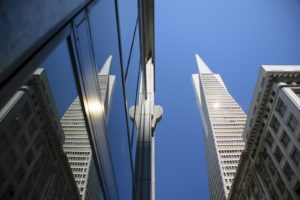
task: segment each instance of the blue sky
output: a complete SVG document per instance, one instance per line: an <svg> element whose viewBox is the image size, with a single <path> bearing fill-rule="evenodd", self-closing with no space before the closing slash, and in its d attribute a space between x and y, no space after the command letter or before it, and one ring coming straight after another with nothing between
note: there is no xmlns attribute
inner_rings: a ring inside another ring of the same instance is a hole
<svg viewBox="0 0 300 200"><path fill-rule="evenodd" d="M162 105L164 109L164 116L156 130L156 183L157 199L209 199L207 174L204 145L204 139L200 116L191 81L191 75L197 72L194 53L198 53L214 72L221 75L229 91L246 112L248 111L260 65L265 64L300 64L300 0L285 0L195 0L177 1L165 0L163 1L155 1L156 78L156 104Z"/></svg>

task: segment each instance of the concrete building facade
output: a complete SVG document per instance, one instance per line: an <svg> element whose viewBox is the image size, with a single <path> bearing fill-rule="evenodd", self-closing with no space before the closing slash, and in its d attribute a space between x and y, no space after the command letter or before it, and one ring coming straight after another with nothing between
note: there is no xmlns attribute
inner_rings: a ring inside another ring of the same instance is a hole
<svg viewBox="0 0 300 200"><path fill-rule="evenodd" d="M192 75L193 84L200 111L205 134L205 142L207 166L208 172L210 196L211 199L225 199L228 194L235 175L236 169L239 163L240 155L244 148L244 141L242 135L246 120L246 115L238 104L229 93L219 74L214 74L198 55L196 55L197 64L199 73Z"/></svg>
<svg viewBox="0 0 300 200"><path fill-rule="evenodd" d="M0 123L1 137L0 144L1 148L0 177L1 181L0 192L0 199L79 199L79 194L70 168L69 167L67 158L63 151L62 146L64 140L64 136L51 93L46 75L43 69L38 68L24 86L22 86L19 90L0 111Z"/></svg>
<svg viewBox="0 0 300 200"><path fill-rule="evenodd" d="M231 189L228 199L300 199L300 100L299 96L300 82L300 66L268 65L263 65L260 71L257 81L247 120L243 134L246 144L245 150L242 154L234 182Z"/></svg>

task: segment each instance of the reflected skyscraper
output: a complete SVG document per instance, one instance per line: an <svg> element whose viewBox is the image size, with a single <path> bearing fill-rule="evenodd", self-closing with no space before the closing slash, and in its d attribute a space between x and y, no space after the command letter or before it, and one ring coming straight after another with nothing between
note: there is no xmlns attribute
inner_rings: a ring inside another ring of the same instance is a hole
<svg viewBox="0 0 300 200"><path fill-rule="evenodd" d="M70 106L64 115L61 120L61 124L64 131L65 141L63 147L66 154L78 188L80 195L82 199L100 199L101 189L99 176L98 178L97 174L96 169L90 142L88 135L88 131L85 122L84 116L79 97L77 97ZM109 116L109 110L114 83L115 76L109 75L112 57L110 55L98 75L99 80L99 84L102 102L99 106L94 105L91 109L93 109L97 112L105 112L106 118L107 120Z"/></svg>
<svg viewBox="0 0 300 200"><path fill-rule="evenodd" d="M246 115L238 104L229 93L220 75L213 73L200 57L196 54L196 58L198 67L198 74L193 74L192 79L195 91L196 97L198 101L200 111L205 134L205 140L206 156L209 182L210 198L217 200L226 198L228 194L236 172L241 153L244 148L244 143L242 135L246 120Z"/></svg>
<svg viewBox="0 0 300 200"><path fill-rule="evenodd" d="M45 71L39 67L25 84L16 93L0 111L0 125L1 135L0 146L1 150L0 175L1 184L0 189L0 199L79 199L79 194L71 171L66 157L63 151L62 145L64 141L64 135L59 120Z"/></svg>
<svg viewBox="0 0 300 200"><path fill-rule="evenodd" d="M88 136L87 130L83 113L79 98L77 97L66 112L61 120L61 124L64 131L65 141L63 147L68 159L71 169L79 191L80 195L82 199L99 199L101 192L100 182L99 178L97 174L90 143Z"/></svg>

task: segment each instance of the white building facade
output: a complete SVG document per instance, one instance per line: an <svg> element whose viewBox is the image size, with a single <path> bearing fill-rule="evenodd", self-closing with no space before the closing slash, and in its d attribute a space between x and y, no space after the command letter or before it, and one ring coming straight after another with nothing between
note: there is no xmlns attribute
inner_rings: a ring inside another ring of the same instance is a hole
<svg viewBox="0 0 300 200"><path fill-rule="evenodd" d="M205 137L206 155L208 172L210 196L211 199L225 199L229 193L231 185L233 181L240 157L240 155L244 148L244 141L242 135L246 120L246 115L238 104L229 93L219 74L214 74L197 54L196 56L199 73L192 75L192 79L196 95L199 105L202 120L205 132Z"/></svg>
<svg viewBox="0 0 300 200"><path fill-rule="evenodd" d="M279 66L264 65L261 69L257 82L243 135L246 142L246 146L241 158L233 185L230 192L229 199L300 199L300 99L299 95L300 91L300 66L289 66L277 65Z"/></svg>
<svg viewBox="0 0 300 200"><path fill-rule="evenodd" d="M82 109L79 98L77 97L66 112L61 120L61 124L64 131L65 141L63 147L68 159L79 192L82 199L100 199L101 190L99 178L98 178L92 152L90 141L88 135L87 129L85 123L84 115Z"/></svg>

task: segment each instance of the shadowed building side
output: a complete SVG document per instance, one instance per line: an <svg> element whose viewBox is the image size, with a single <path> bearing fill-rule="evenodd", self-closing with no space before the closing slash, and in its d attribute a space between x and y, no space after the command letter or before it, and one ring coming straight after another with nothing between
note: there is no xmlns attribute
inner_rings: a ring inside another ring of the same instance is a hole
<svg viewBox="0 0 300 200"><path fill-rule="evenodd" d="M46 74L43 69L38 68L26 83L18 91L0 111L0 122L1 138L0 143L1 151L0 174L1 178L0 195L0 199L80 199L77 188L65 154L62 149L62 145L64 141L64 136L48 82Z"/></svg>

